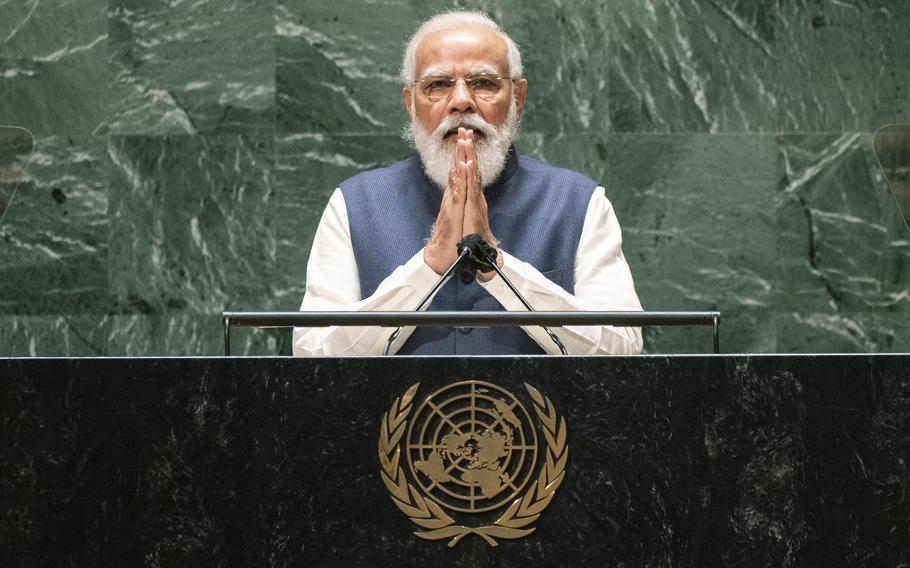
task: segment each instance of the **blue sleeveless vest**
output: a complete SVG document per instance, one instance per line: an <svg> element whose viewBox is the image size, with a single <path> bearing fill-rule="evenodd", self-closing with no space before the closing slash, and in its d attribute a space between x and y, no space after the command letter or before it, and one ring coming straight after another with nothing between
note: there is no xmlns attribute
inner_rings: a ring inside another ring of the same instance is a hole
<svg viewBox="0 0 910 568"><path fill-rule="evenodd" d="M519 155L512 148L502 174L485 191L491 228L502 249L533 266L570 293L574 293L574 260L589 201L597 183L574 171L553 167L538 160ZM358 268L362 298L370 296L384 279L423 248L430 234L441 204L442 192L426 175L418 156L387 167L362 173L340 184L347 210L354 252ZM450 327L417 327L398 354L449 355L539 354L544 351L518 327L497 327L460 330ZM457 274L438 292L428 309L444 311L481 311L502 310L501 305L475 281L469 284L462 283Z"/></svg>

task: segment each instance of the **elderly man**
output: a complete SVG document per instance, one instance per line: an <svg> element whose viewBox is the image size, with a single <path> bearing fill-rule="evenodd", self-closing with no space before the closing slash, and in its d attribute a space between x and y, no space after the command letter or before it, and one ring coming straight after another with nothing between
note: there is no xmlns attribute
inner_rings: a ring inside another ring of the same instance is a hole
<svg viewBox="0 0 910 568"><path fill-rule="evenodd" d="M641 310L629 269L622 254L620 228L602 187L581 174L518 155L512 146L528 89L517 46L490 18L477 12L448 12L425 22L409 41L402 69L404 104L410 116L409 135L419 155L389 167L362 173L340 184L332 196L318 228L308 264L306 293L300 310L413 310L457 257L457 243L467 234L477 233L498 249L497 264L536 310ZM540 327L463 329L422 327L405 329L395 340L390 351L402 354L511 354L560 353L552 340ZM387 328L299 328L294 330L294 355L380 355L393 331ZM454 278L436 293L429 310L525 310L496 272L478 273L476 279ZM628 354L642 351L640 329L590 326L553 329L571 354Z"/></svg>

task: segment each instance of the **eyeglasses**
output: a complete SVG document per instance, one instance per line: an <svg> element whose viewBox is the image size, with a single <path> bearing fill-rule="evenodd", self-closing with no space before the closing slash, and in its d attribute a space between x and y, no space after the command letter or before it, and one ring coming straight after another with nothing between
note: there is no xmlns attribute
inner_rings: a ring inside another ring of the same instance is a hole
<svg viewBox="0 0 910 568"><path fill-rule="evenodd" d="M494 99L504 87L506 81L516 80L512 78L505 78L494 75L485 74L471 75L464 79L466 85L473 95L484 100ZM448 76L430 76L413 82L420 85L420 91L428 100L435 102L449 97L460 79L456 79Z"/></svg>

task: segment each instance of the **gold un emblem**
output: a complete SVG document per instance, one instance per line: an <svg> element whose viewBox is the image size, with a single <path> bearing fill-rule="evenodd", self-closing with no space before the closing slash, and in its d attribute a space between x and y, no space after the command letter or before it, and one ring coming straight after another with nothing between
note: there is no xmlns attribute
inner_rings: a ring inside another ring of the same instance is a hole
<svg viewBox="0 0 910 568"><path fill-rule="evenodd" d="M533 412L547 446L540 451L535 420L518 398L508 391L492 383L471 380L451 384L432 393L412 412L412 403L419 386L415 383L399 398L394 400L389 411L383 415L378 446L382 478L396 506L420 528L414 534L428 540L451 539L448 544L451 548L468 534L476 534L492 546L498 545L496 539L514 539L526 536L536 530L532 525L549 504L563 480L568 456L566 420L558 416L550 400L528 384L524 385L533 403ZM471 526L455 518L481 519L479 526Z"/></svg>

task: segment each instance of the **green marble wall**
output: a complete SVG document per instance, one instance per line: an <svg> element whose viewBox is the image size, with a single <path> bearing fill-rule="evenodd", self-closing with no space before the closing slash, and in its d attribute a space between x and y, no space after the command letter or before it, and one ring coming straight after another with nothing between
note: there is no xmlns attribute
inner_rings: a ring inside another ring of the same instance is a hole
<svg viewBox="0 0 910 568"><path fill-rule="evenodd" d="M221 310L296 309L303 294L307 254L316 223L335 184L350 174L404 158L409 151L398 135L405 118L396 75L404 40L422 19L447 6L485 9L501 21L523 48L530 89L519 149L602 180L624 227L625 251L647 309L722 310L725 352L907 351L910 236L871 150L871 133L885 122L910 122L910 3L903 0L631 0L432 2L409 0L206 0L190 2L154 0L0 1L0 123L28 127L36 137L35 157L0 229L0 355L197 355L221 353ZM649 352L693 352L710 348L708 330L652 329L645 334ZM234 352L265 354L289 351L287 333L239 331Z"/></svg>

